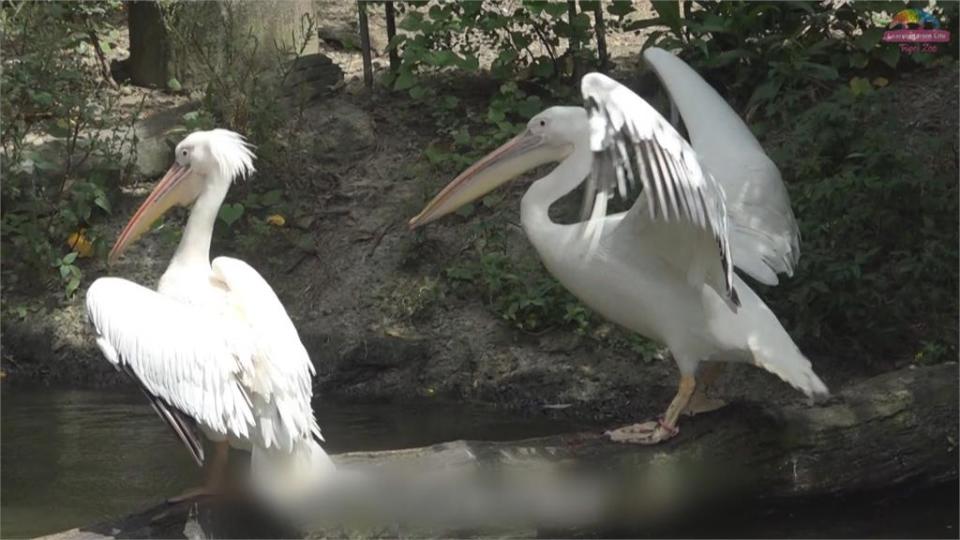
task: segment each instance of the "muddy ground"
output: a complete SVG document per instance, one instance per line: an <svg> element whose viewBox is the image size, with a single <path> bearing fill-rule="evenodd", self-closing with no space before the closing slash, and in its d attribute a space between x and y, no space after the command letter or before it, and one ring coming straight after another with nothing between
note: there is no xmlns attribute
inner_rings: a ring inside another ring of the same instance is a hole
<svg viewBox="0 0 960 540"><path fill-rule="evenodd" d="M239 240L220 223L212 253L238 256L250 262L271 283L288 310L317 367L316 389L325 398L367 400L457 399L484 402L532 414L566 415L603 420L638 418L658 414L674 394L678 375L672 360L644 362L624 348L559 329L533 336L509 326L478 298L452 294L423 301L413 312L398 305L417 298L417 288L460 258L473 221L484 218L482 211L470 219L454 216L432 225L415 237L404 224L451 175L423 166L422 151L432 142L440 142L433 125L403 93L395 94L378 87L370 93L361 87L359 54L330 48L324 51L345 70L345 84L305 110L301 128L309 144L288 153L288 163L260 163L260 170L248 185L236 188L227 201L239 201L258 181L286 185L287 227L269 229L254 242ZM67 302L58 291L38 298L3 289L4 304L28 306L26 317L3 317L2 363L6 383L81 386L128 384L99 356L83 312L83 292ZM175 239L154 233L140 241L119 264L108 270L101 261L84 261L85 287L100 275L120 275L154 287L173 251ZM731 365L716 383L712 393L726 400L755 400L782 403L803 401L804 397L774 376L751 366ZM814 368L833 390L893 365L894 359L872 362L868 372L864 362L841 358L812 357ZM956 66L895 83L935 92L956 111ZM152 184L125 186L123 198L107 224L114 238ZM614 54L622 65L636 65L637 55L629 43L613 42ZM513 228L509 242L519 252L530 250L520 230ZM516 223L520 196L525 184L508 191ZM476 81L474 99L483 100L484 82Z"/></svg>

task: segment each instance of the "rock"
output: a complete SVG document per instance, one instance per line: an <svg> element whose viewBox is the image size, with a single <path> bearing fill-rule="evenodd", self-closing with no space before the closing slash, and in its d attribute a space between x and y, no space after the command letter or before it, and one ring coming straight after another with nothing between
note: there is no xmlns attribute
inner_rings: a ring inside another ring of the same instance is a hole
<svg viewBox="0 0 960 540"><path fill-rule="evenodd" d="M314 2L317 19L317 32L320 39L334 48L359 51L360 47L359 21L358 17L357 6L356 2L332 2L320 0ZM369 3L367 7L368 25L372 52L380 54L385 52L388 42L386 28L385 10L382 4Z"/></svg>
<svg viewBox="0 0 960 540"><path fill-rule="evenodd" d="M159 176L169 167L172 157L172 149L183 133L174 133L181 124L183 115L196 107L196 104L188 103L177 107L162 110L139 121L133 127L137 141L134 148L128 125L122 125L83 132L80 139L80 148L84 148L93 141L111 148L119 154L119 159L105 162L98 153L93 154L84 164L83 169L74 172L78 174L95 169L120 170L120 163L125 163L135 156L133 176L152 178ZM63 175L65 171L66 140L47 134L37 136L29 136L26 142L30 145L35 161L41 160L53 166L53 169L45 169L45 173L52 176Z"/></svg>
<svg viewBox="0 0 960 540"><path fill-rule="evenodd" d="M314 147L323 160L337 161L354 159L360 153L370 149L376 145L374 122L368 113L344 99L333 98L319 103L304 111L305 124L310 126L315 138Z"/></svg>
<svg viewBox="0 0 960 540"><path fill-rule="evenodd" d="M138 122L134 127L137 135L136 158L136 172L144 178L154 178L164 173L171 164L173 149L184 133L177 131L183 121L183 115L198 107L193 103L188 103L178 107L162 110Z"/></svg>
<svg viewBox="0 0 960 540"><path fill-rule="evenodd" d="M284 97L293 99L303 99L308 102L322 96L331 94L336 86L342 82L344 78L343 70L328 57L322 54L312 54L299 57L292 62L292 69L287 77L284 92Z"/></svg>
<svg viewBox="0 0 960 540"><path fill-rule="evenodd" d="M302 333L301 338L310 355L317 370L316 385L320 394L329 397L393 397L411 394L411 390L418 387L418 378L428 355L426 343L420 340L410 340L385 336L371 335L355 338L336 335Z"/></svg>

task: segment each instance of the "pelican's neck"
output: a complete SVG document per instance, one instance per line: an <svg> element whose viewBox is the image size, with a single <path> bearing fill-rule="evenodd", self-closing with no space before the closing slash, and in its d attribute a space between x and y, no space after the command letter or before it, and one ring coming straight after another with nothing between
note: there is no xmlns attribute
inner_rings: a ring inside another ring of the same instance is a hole
<svg viewBox="0 0 960 540"><path fill-rule="evenodd" d="M197 268L210 269L210 249L213 231L220 208L225 198L229 186L229 182L223 182L212 179L196 201L191 211L180 242L168 268Z"/></svg>
<svg viewBox="0 0 960 540"><path fill-rule="evenodd" d="M563 247L549 240L551 233L556 234L564 227L553 222L549 216L549 209L552 204L579 186L590 172L592 161L592 155L588 144L585 142L575 145L573 152L547 175L533 183L524 195L521 202L521 223L528 237L542 256L551 247Z"/></svg>

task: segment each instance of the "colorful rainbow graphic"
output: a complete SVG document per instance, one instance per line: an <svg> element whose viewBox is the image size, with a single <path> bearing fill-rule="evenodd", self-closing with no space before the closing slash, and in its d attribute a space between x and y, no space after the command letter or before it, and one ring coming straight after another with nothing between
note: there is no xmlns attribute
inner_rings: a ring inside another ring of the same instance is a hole
<svg viewBox="0 0 960 540"><path fill-rule="evenodd" d="M940 23L938 19L928 12L921 10L912 8L908 8L901 11L896 14L888 26L889 29L940 29Z"/></svg>

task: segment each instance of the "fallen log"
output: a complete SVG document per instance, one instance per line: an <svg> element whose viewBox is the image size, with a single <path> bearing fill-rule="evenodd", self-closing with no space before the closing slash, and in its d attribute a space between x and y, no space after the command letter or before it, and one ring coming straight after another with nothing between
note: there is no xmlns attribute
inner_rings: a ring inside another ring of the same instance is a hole
<svg viewBox="0 0 960 540"><path fill-rule="evenodd" d="M751 504L754 511L759 500L771 504L868 493L924 489L958 481L958 369L956 363L896 370L847 387L824 404L773 409L760 404L738 404L684 421L681 434L667 443L651 447L611 443L601 432L578 433L508 442L456 441L428 447L379 452L356 452L334 456L339 466L367 471L392 466L410 470L527 470L564 464L610 471L625 484L636 481L640 487L628 495L643 497L645 512L619 514L635 521L591 524L585 530L636 534L669 521L654 523L651 518L682 515L699 504ZM63 540L133 537L182 537L199 523L211 536L288 536L291 532L257 520L257 530L247 528L254 514L210 501L171 507L161 505L113 522L76 529L48 537ZM197 515L238 513L245 519L198 519ZM394 536L402 531L390 529L372 535ZM681 509L679 513L664 510Z"/></svg>

